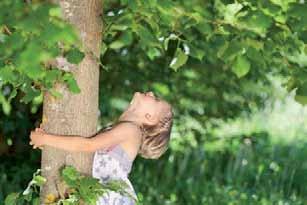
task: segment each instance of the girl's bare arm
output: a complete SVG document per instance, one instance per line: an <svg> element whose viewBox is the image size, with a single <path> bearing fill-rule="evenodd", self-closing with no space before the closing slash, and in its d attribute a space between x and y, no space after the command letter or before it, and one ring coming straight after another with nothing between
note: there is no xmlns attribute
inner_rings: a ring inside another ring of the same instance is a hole
<svg viewBox="0 0 307 205"><path fill-rule="evenodd" d="M94 152L100 149L105 149L118 144L132 137L137 137L140 132L138 128L134 126L129 123L120 123L113 128L109 130L104 132L98 133L92 137L88 138L83 137L79 136L73 136L55 135L39 132L31 132L31 143L36 147L41 147L45 145L62 149L70 151L83 152Z"/></svg>
<svg viewBox="0 0 307 205"><path fill-rule="evenodd" d="M43 138L42 141L43 141L42 145L45 145L57 148L63 149L68 151L77 152L91 152L91 143L90 145L91 140L88 138L77 136L54 135L51 134L46 134L41 138Z"/></svg>

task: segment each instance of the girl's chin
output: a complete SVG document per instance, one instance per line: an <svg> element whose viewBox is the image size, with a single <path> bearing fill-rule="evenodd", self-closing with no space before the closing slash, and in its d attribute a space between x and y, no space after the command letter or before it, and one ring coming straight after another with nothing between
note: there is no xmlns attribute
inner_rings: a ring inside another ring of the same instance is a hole
<svg viewBox="0 0 307 205"><path fill-rule="evenodd" d="M130 103L130 105L134 104L136 101L136 97L137 99L140 94L139 92L135 92L132 99Z"/></svg>

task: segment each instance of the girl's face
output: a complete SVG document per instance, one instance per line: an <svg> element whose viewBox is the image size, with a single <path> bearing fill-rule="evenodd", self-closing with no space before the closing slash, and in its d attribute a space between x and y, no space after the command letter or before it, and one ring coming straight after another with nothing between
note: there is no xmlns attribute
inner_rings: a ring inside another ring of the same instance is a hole
<svg viewBox="0 0 307 205"><path fill-rule="evenodd" d="M139 93L141 92L135 92L131 101L128 109L133 110L133 112L143 119L147 124L156 124L161 119L163 112L164 111L168 108L168 104L164 101L156 97L153 93L154 92Z"/></svg>

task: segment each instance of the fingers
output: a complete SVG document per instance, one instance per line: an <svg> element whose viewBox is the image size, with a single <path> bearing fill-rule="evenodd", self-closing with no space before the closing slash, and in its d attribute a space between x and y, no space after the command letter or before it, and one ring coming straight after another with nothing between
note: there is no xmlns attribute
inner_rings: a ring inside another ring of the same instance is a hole
<svg viewBox="0 0 307 205"><path fill-rule="evenodd" d="M37 145L40 144L39 141L37 141L39 137L43 134L44 134L45 131L41 128L42 122L39 127L35 128L34 130L30 132L30 140L29 145L32 145L33 147L33 149L37 149L38 148L42 150L44 149L43 146L44 145Z"/></svg>
<svg viewBox="0 0 307 205"><path fill-rule="evenodd" d="M35 144L33 143L35 142L31 141L28 143L31 145L33 145L33 149L35 149L39 147Z"/></svg>
<svg viewBox="0 0 307 205"><path fill-rule="evenodd" d="M39 133L46 132L41 128L35 128L35 132L41 132Z"/></svg>
<svg viewBox="0 0 307 205"><path fill-rule="evenodd" d="M38 148L42 150L44 149L43 146L39 146L33 145L33 149L37 149Z"/></svg>

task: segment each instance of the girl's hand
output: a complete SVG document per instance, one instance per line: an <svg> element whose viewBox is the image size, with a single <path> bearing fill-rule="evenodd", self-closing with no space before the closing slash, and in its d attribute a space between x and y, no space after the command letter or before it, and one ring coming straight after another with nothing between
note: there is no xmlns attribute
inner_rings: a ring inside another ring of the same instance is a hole
<svg viewBox="0 0 307 205"><path fill-rule="evenodd" d="M36 128L35 131L31 131L30 138L31 140L29 144L32 145L33 145L33 149L34 149L38 148L43 149L43 146L46 145L45 138L45 136L46 132L41 128Z"/></svg>

